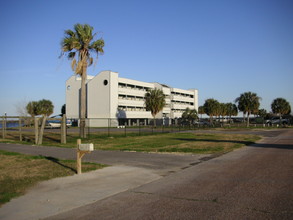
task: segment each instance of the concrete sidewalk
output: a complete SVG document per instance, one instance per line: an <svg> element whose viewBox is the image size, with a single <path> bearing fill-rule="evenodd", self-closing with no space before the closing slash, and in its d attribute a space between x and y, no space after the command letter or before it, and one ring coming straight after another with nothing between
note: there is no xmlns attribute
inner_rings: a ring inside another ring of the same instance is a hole
<svg viewBox="0 0 293 220"><path fill-rule="evenodd" d="M127 190L135 188L139 186L161 178L161 176L147 169L127 166L112 166L99 170L79 175L54 179L52 180L43 182L34 187L25 195L12 200L0 208L0 219L10 220L40 219L58 214L84 205L89 204Z"/></svg>

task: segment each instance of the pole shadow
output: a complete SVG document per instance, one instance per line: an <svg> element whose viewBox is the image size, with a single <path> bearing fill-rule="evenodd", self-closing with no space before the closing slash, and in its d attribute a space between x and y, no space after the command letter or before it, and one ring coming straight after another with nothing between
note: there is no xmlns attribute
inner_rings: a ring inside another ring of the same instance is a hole
<svg viewBox="0 0 293 220"><path fill-rule="evenodd" d="M73 168L61 163L59 159L52 157L48 156L50 157L43 157L46 159L61 166L74 172L77 173L77 170Z"/></svg>

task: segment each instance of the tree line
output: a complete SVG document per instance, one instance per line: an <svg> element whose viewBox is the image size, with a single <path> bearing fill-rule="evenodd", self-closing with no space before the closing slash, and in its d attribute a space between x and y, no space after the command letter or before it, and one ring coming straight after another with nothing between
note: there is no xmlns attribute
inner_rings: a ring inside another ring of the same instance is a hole
<svg viewBox="0 0 293 220"><path fill-rule="evenodd" d="M216 100L211 98L206 100L203 106L199 106L198 113L201 114L207 114L210 118L211 123L214 117L218 118L221 117L228 117L231 121L231 116L237 116L239 112L243 112L243 117L249 127L250 119L251 114L256 115L265 118L268 114L265 109L259 109L260 105L261 98L256 93L250 92L245 92L235 99L235 103L221 103ZM282 98L277 98L272 101L271 107L272 113L277 114L281 120L282 116L292 113L291 112L291 107L289 103L286 99Z"/></svg>

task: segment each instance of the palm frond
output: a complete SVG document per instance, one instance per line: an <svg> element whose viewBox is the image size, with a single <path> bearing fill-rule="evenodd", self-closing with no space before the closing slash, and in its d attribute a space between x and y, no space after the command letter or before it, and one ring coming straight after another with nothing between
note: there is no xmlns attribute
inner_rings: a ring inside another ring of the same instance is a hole
<svg viewBox="0 0 293 220"><path fill-rule="evenodd" d="M69 52L68 55L68 59L72 60L75 56L76 54L76 52Z"/></svg>
<svg viewBox="0 0 293 220"><path fill-rule="evenodd" d="M99 40L94 41L89 47L90 50L94 50L97 54L103 54L104 52L103 48L105 44L104 45L104 41L103 39L99 39Z"/></svg>
<svg viewBox="0 0 293 220"><path fill-rule="evenodd" d="M75 58L72 60L71 67L74 72L76 68L76 60Z"/></svg>

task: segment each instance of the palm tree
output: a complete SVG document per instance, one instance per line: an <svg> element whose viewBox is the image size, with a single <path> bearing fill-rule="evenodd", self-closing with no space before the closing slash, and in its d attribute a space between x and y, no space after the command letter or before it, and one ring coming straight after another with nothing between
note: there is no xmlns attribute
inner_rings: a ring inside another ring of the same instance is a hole
<svg viewBox="0 0 293 220"><path fill-rule="evenodd" d="M146 109L147 111L151 111L151 113L154 119L154 126L156 126L156 121L155 117L164 107L166 103L165 100L165 96L162 90L156 88L149 91L145 94L145 101Z"/></svg>
<svg viewBox="0 0 293 220"><path fill-rule="evenodd" d="M67 55L68 59L72 60L71 66L73 71L77 74L81 76L81 86L80 109L80 137L86 137L85 130L86 106L86 89L87 71L87 67L93 64L93 58L90 53L96 53L96 60L99 54L103 54L104 40L102 39L94 40L96 33L92 33L93 29L94 28L87 24L81 25L83 24L74 24L74 30L69 30L71 29L65 31L65 36L62 40L61 44L62 50L62 57L65 53Z"/></svg>
<svg viewBox="0 0 293 220"><path fill-rule="evenodd" d="M204 107L203 106L199 106L198 109L198 114L200 114L201 115L201 119L202 118L202 114L205 114Z"/></svg>
<svg viewBox="0 0 293 220"><path fill-rule="evenodd" d="M267 115L267 111L264 109L259 109L258 112L259 118L260 116L263 120L263 124L265 122L265 118Z"/></svg>
<svg viewBox="0 0 293 220"><path fill-rule="evenodd" d="M236 97L235 102L238 103L238 109L243 112L244 115L247 114L247 127L249 127L249 118L250 114L254 112L259 109L260 103L261 98L256 95L258 94L250 92L246 92L242 94L237 99Z"/></svg>
<svg viewBox="0 0 293 220"><path fill-rule="evenodd" d="M224 118L227 114L227 105L224 103L220 103L219 108L219 112L220 114L218 115L222 116L222 122L224 122Z"/></svg>
<svg viewBox="0 0 293 220"><path fill-rule="evenodd" d="M229 123L231 123L231 116L237 116L238 112L237 106L235 104L231 103L226 103L227 112L227 116L229 116Z"/></svg>
<svg viewBox="0 0 293 220"><path fill-rule="evenodd" d="M288 114L290 114L291 110L291 107L289 103L286 99L282 98L277 98L274 100L273 101L271 105L271 108L274 114L278 114L280 118L279 122L281 126L281 124L282 116Z"/></svg>
<svg viewBox="0 0 293 220"><path fill-rule="evenodd" d="M29 114L33 117L40 115L42 115L42 121L40 129L39 127L39 123L35 124L37 127L36 144L40 145L41 144L42 144L44 130L46 122L48 116L52 114L54 109L54 106L50 100L43 99L39 101L33 101L28 103L26 107Z"/></svg>
<svg viewBox="0 0 293 220"><path fill-rule="evenodd" d="M54 106L50 100L47 100L43 99L38 102L39 108L38 115L42 115L43 118L41 126L39 133L39 135L37 144L42 144L44 130L46 122L48 116L52 114L54 109Z"/></svg>
<svg viewBox="0 0 293 220"><path fill-rule="evenodd" d="M38 102L34 101L32 101L28 103L26 107L26 109L29 115L30 113L31 117L34 117L39 114L37 114L38 112Z"/></svg>
<svg viewBox="0 0 293 220"><path fill-rule="evenodd" d="M212 99L207 99L204 104L203 107L204 107L204 111L209 117L210 115L210 122L212 123L213 116L218 116L219 112L219 108L220 104L217 100L210 98Z"/></svg>
<svg viewBox="0 0 293 220"><path fill-rule="evenodd" d="M195 109L186 108L184 112L182 114L182 119L186 121L188 121L189 125L191 125L194 120L198 119L198 117L197 110Z"/></svg>

